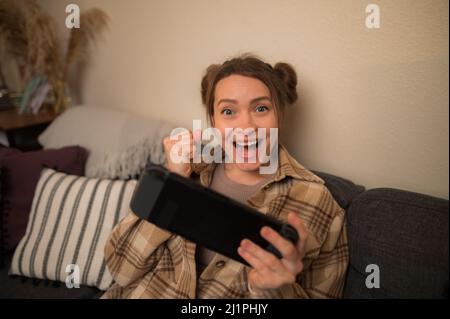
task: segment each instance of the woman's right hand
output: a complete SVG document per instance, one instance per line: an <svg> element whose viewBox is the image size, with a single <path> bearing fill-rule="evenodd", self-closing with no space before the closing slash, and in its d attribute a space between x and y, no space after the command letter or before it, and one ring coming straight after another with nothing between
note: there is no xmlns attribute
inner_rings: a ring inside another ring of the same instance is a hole
<svg viewBox="0 0 450 319"><path fill-rule="evenodd" d="M190 131L181 133L177 135L178 139L171 139L169 135L163 139L163 144L166 158L166 162L165 167L170 171L178 174L185 177L189 177L192 172L192 163L193 157L196 151L196 147L194 141L199 141L201 134L201 130L196 130L193 135ZM186 144L184 147L179 147L184 138L188 142L189 148ZM171 158L174 154L178 155L177 158ZM174 149L175 146L178 149ZM181 162L180 159L184 159ZM175 145L178 143L177 147Z"/></svg>

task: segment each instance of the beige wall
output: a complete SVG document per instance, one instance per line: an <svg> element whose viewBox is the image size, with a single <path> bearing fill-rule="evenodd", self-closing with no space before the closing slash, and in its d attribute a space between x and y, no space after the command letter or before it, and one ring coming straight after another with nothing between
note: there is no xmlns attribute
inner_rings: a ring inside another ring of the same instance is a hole
<svg viewBox="0 0 450 319"><path fill-rule="evenodd" d="M68 32L64 29L65 5L72 2L80 5L81 9L98 6L107 11L112 19L111 29L98 48L81 86L81 102L121 109L191 127L193 119L204 118L199 91L201 74L208 65L242 52L253 52L273 63L282 60L293 64L298 72L303 103L295 106L291 111L284 135L287 146L296 158L307 167L343 176L368 187L394 187L448 198L448 138L449 134L448 115L448 0L319 1L193 0L186 1L114 0L65 1L47 0L41 2L56 17L65 38ZM381 28L377 30L365 28L365 6L370 3L379 4L381 11Z"/></svg>

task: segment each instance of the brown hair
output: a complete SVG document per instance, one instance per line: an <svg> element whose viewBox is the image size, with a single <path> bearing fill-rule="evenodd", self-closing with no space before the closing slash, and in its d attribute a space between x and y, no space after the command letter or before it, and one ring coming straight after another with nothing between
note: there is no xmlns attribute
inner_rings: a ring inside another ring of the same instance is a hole
<svg viewBox="0 0 450 319"><path fill-rule="evenodd" d="M298 98L296 89L297 83L297 76L295 71L291 65L281 62L277 63L273 66L252 55L247 54L226 61L222 64L215 64L208 67L201 83L201 88L202 102L206 108L209 121L213 125L215 90L216 84L222 79L234 74L255 78L263 82L269 89L275 109L275 113L280 124L286 105L294 103Z"/></svg>

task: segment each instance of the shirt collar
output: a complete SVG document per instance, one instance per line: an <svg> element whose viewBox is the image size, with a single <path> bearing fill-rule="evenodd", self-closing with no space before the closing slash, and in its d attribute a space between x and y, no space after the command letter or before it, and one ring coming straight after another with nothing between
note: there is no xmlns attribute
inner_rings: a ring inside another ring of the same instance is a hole
<svg viewBox="0 0 450 319"><path fill-rule="evenodd" d="M324 184L324 180L314 174L308 170L294 159L288 152L284 146L280 144L279 147L279 168L275 174L274 181L279 181L283 179L287 176L300 180Z"/></svg>

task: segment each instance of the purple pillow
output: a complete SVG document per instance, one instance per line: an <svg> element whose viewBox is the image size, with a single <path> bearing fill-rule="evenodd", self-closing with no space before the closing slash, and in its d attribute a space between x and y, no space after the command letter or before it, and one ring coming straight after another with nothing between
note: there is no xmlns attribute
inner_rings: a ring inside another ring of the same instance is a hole
<svg viewBox="0 0 450 319"><path fill-rule="evenodd" d="M3 212L3 221L2 230L5 240L4 244L6 251L11 251L16 247L25 232L34 194L35 188L39 179L42 168L46 166L64 173L83 176L86 162L88 154L87 150L79 146L72 146L59 149L49 149L27 152L22 152L16 149L5 147L0 145L0 167L2 167L2 182Z"/></svg>

